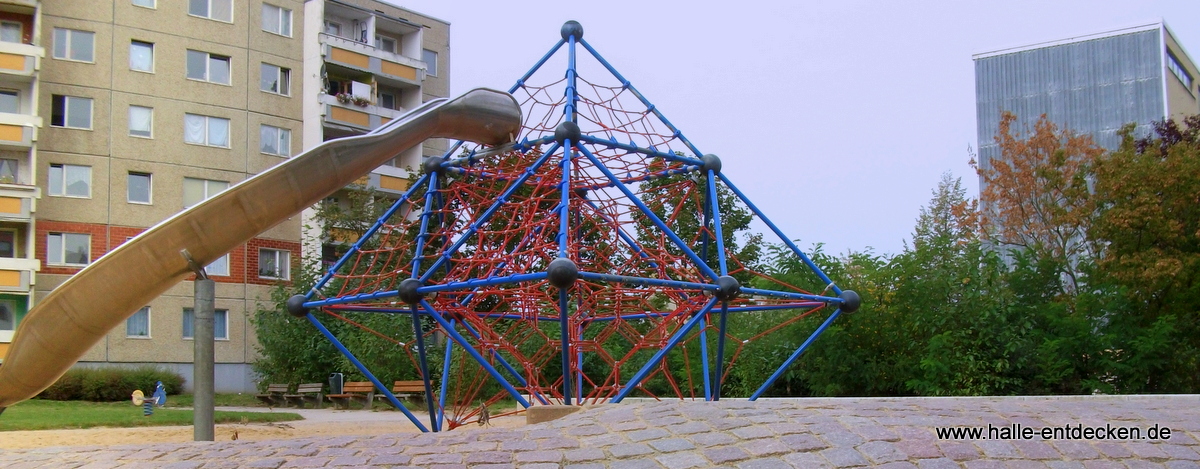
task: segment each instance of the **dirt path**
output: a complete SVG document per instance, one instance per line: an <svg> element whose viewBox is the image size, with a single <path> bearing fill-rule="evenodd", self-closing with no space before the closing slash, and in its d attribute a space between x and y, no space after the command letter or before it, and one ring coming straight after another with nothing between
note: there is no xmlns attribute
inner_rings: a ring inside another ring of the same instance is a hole
<svg viewBox="0 0 1200 469"><path fill-rule="evenodd" d="M400 412L381 412L283 409L279 411L300 413L306 420L270 423L220 424L215 427L215 441L230 441L236 433L238 440L266 440L328 435L333 436L362 435L367 436L391 433L417 433L417 429ZM73 429L69 430L9 431L0 432L0 449L16 449L63 446L117 445L151 443L180 443L193 441L193 428L189 426L163 426L157 427ZM491 427L512 428L523 426L526 418L522 415L491 419ZM221 410L264 411L260 408L220 408ZM417 418L428 424L426 414L416 413ZM475 422L458 428L477 428Z"/></svg>

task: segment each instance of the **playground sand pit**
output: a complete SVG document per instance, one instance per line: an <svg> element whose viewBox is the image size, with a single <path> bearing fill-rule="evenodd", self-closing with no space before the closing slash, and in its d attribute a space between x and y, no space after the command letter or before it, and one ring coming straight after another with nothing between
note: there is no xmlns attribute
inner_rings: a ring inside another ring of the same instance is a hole
<svg viewBox="0 0 1200 469"><path fill-rule="evenodd" d="M272 423L226 424L216 424L214 441L229 441L233 439L236 431L237 440L253 441L287 439L327 435L331 437L353 435L369 436L396 433L414 433L419 431L401 415L395 414L395 420L380 421L376 418L362 421L354 421L354 412L337 412L340 421L331 421L324 418ZM69 429L28 431L10 431L0 432L0 449L18 449L63 446L98 446L161 443L183 443L193 441L193 428L189 426L161 426L153 427ZM490 428L515 428L525 425L525 415L519 414L514 416L494 417L490 420ZM480 427L473 422L462 426L452 431L467 431ZM428 419L418 414L426 425Z"/></svg>

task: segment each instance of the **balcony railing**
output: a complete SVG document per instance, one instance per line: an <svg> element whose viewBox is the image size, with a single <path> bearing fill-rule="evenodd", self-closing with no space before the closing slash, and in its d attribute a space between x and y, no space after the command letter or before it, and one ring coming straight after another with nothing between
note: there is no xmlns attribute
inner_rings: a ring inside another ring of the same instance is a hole
<svg viewBox="0 0 1200 469"><path fill-rule="evenodd" d="M367 72L403 83L419 86L425 78L426 66L424 62L398 54L381 50L367 44L327 34L321 33L319 38L326 61L332 63Z"/></svg>
<svg viewBox="0 0 1200 469"><path fill-rule="evenodd" d="M37 186L21 184L26 181L15 181L11 183L0 182L0 221L13 221L28 222L36 210L36 200L40 194Z"/></svg>
<svg viewBox="0 0 1200 469"><path fill-rule="evenodd" d="M31 77L40 69L40 62L44 55L44 48L27 44L4 42L0 42L0 74L12 76Z"/></svg>
<svg viewBox="0 0 1200 469"><path fill-rule="evenodd" d="M360 106L350 103L340 103L335 96L321 93L318 100L325 106L325 122L353 127L362 130L372 130L404 114L406 110L394 110L374 105Z"/></svg>
<svg viewBox="0 0 1200 469"><path fill-rule="evenodd" d="M0 292L9 292L28 293L33 280L34 272L40 271L40 261L36 259L14 258L4 258L0 257Z"/></svg>
<svg viewBox="0 0 1200 469"><path fill-rule="evenodd" d="M37 138L37 131L43 124L43 119L39 116L23 114L4 113L0 111L0 148L12 148L25 149L30 147Z"/></svg>

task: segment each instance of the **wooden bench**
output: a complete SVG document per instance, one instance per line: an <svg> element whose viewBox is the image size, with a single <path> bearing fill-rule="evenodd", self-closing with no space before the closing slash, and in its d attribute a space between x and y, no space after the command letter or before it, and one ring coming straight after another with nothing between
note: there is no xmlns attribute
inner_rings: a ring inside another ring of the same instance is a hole
<svg viewBox="0 0 1200 469"><path fill-rule="evenodd" d="M374 400L375 388L374 384L370 382L346 382L343 386L343 394L332 394L325 396L339 408L350 409L350 403L356 401L362 401L363 409L370 410Z"/></svg>
<svg viewBox="0 0 1200 469"><path fill-rule="evenodd" d="M286 402L283 396L288 393L289 384L269 384L266 394L257 394L256 398L264 403L269 407L273 407L282 404Z"/></svg>
<svg viewBox="0 0 1200 469"><path fill-rule="evenodd" d="M410 381L395 381L391 391L399 399L415 398L423 400L425 396L424 382L419 380L412 380ZM375 398L386 400L386 396L382 395L376 395Z"/></svg>
<svg viewBox="0 0 1200 469"><path fill-rule="evenodd" d="M323 383L304 383L298 385L296 393L283 395L287 402L298 408L304 408L307 402L312 402L315 408L321 408L323 405Z"/></svg>

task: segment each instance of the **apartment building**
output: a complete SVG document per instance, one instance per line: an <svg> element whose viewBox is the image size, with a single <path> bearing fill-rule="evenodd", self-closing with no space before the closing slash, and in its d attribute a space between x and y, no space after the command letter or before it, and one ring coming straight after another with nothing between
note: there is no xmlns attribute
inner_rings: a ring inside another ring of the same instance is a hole
<svg viewBox="0 0 1200 469"><path fill-rule="evenodd" d="M1149 135L1153 122L1200 113L1200 91L1195 80L1200 71L1163 21L1144 25L983 53L974 55L976 89L977 133L980 164L985 165L1000 154L995 140L1002 111L1013 112L1018 118L1018 129L1030 126L1043 114L1060 127L1092 136L1098 145L1113 150L1121 143L1118 132L1125 124L1135 123L1137 135Z"/></svg>
<svg viewBox="0 0 1200 469"><path fill-rule="evenodd" d="M151 226L326 139L370 131L433 96L444 96L448 88L448 24L377 1L295 0L0 0L0 357L25 312L74 273ZM218 391L248 391L254 388L255 337L250 319L275 284L290 281L291 269L301 261L301 216L279 224L205 268L216 283L216 382ZM193 284L186 280L141 309L81 358L80 366L159 364L191 377ZM416 148L363 182L391 191L408 175L395 165L415 165L426 149ZM96 301L104 301L104 292L95 292Z"/></svg>

